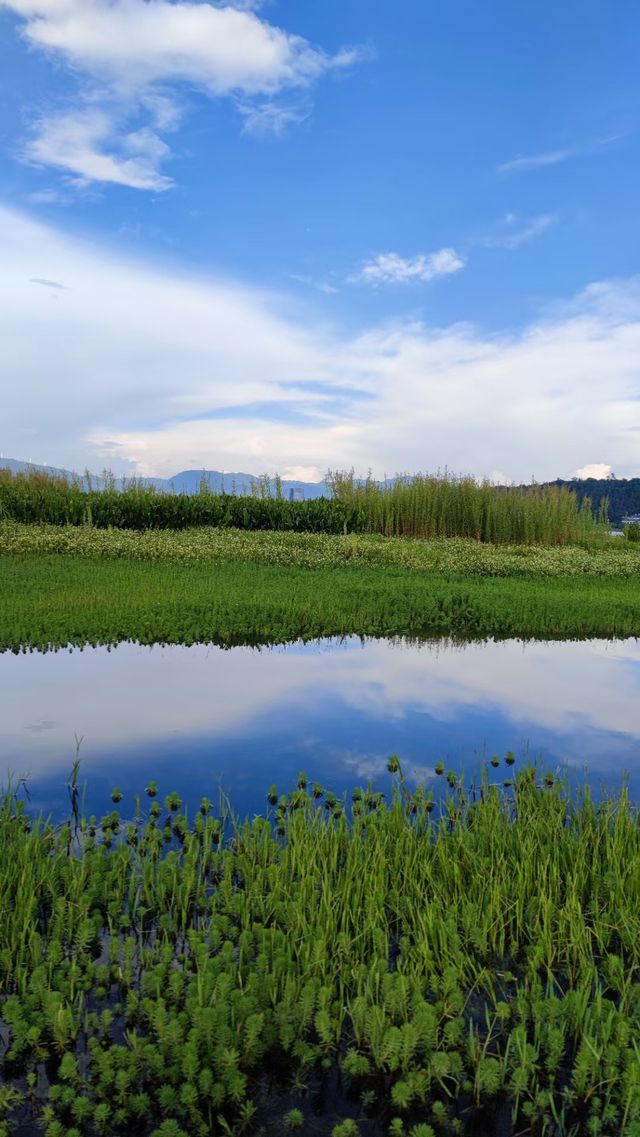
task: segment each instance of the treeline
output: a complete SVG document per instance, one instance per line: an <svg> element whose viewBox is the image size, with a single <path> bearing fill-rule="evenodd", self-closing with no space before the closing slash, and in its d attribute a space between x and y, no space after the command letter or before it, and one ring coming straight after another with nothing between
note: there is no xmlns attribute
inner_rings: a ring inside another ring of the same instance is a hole
<svg viewBox="0 0 640 1137"><path fill-rule="evenodd" d="M575 494L581 504L587 497L596 513L606 501L609 519L612 525L620 528L624 517L640 514L640 478L624 479L609 478L605 479L588 478L566 481L559 479L551 484L559 488L566 488Z"/></svg>
<svg viewBox="0 0 640 1137"><path fill-rule="evenodd" d="M3 469L0 473L0 517L20 522L140 530L181 529L203 526L256 530L281 530L322 533L368 533L411 538L463 537L499 544L534 544L561 545L596 537L606 529L604 506L596 519L588 498L579 503L575 494L559 486L499 487L467 477L444 475L414 475L381 485L370 478L365 481L356 479L353 473L338 472L327 475L332 497L301 501L286 500L279 492L244 495L211 492L205 484L197 494L168 494L134 481L120 491L115 485L99 490L88 489L83 483L31 472L14 475Z"/></svg>

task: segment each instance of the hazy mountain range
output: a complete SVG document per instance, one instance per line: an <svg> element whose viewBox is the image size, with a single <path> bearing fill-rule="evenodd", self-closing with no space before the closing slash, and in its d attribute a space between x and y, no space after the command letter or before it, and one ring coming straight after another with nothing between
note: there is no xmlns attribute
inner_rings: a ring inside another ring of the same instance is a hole
<svg viewBox="0 0 640 1137"><path fill-rule="evenodd" d="M260 477L242 472L225 472L199 469L182 471L169 478L135 478L139 482L166 492L183 493L196 493L200 488L203 478L213 492L221 492L223 488L228 493L250 493L252 484L261 482ZM85 478L84 476L65 469L2 457L0 461L0 468L8 468L12 473L41 472L71 480L75 477ZM282 494L287 498L292 490L295 496L303 495L305 499L316 498L329 494L325 481L314 483L281 479ZM89 474L92 488L99 489L104 487L105 479L99 475ZM115 478L117 487L121 488L132 479L124 478ZM270 479L271 491L275 492L275 479Z"/></svg>

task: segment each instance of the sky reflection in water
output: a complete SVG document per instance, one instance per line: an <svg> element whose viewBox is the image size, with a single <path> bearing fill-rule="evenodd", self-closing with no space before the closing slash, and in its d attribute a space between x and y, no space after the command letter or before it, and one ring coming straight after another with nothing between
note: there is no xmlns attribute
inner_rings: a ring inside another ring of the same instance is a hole
<svg viewBox="0 0 640 1137"><path fill-rule="evenodd" d="M640 641L565 643L412 644L351 639L273 649L121 646L116 648L0 657L1 779L29 771L33 804L57 811L66 807L65 784L79 737L83 779L88 783L87 806L106 810L111 788L118 783L127 795L141 791L149 778L157 778L161 794L175 788L194 804L203 793L213 798L221 785L240 814L263 810L266 790L273 781L288 791L300 769L338 793L370 779L380 788L387 786L386 759L396 751L412 779L431 780L438 759L459 770L479 770L482 759L514 749L519 759L527 753L581 768L586 764L595 785L618 786L626 770L636 797L640 792Z"/></svg>

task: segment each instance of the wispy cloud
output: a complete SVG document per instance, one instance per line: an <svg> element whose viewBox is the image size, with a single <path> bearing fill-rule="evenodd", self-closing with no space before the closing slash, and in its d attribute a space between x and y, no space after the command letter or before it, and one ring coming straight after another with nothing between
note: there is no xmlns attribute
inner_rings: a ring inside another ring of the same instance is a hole
<svg viewBox="0 0 640 1137"><path fill-rule="evenodd" d="M307 286L327 295L331 295L335 294L339 291L338 287L325 280L315 278L309 275L291 273L290 279Z"/></svg>
<svg viewBox="0 0 640 1137"><path fill-rule="evenodd" d="M619 140L624 134L614 134L583 143L572 145L528 155L521 155L497 166L498 172L506 174L524 172L562 163L570 159L596 152L601 148L609 145Z"/></svg>
<svg viewBox="0 0 640 1137"><path fill-rule="evenodd" d="M91 106L73 113L45 117L38 122L34 138L24 146L23 157L33 164L58 168L73 175L73 184L82 185L94 182L109 182L138 189L153 190L166 190L173 184L171 179L160 172L160 164L171 154L168 145L148 127L126 132L120 130L120 123L113 112Z"/></svg>
<svg viewBox="0 0 640 1137"><path fill-rule="evenodd" d="M511 173L534 169L561 163L572 157L579 152L573 148L564 148L526 156L521 156L498 165L498 171L502 173Z"/></svg>
<svg viewBox="0 0 640 1137"><path fill-rule="evenodd" d="M282 136L289 128L300 125L312 114L312 106L308 100L285 104L274 100L269 100L264 102L244 103L236 102L237 109L243 118L243 133L253 135L260 138Z"/></svg>
<svg viewBox="0 0 640 1137"><path fill-rule="evenodd" d="M535 239L545 233L558 220L554 214L543 214L528 218L520 218L516 213L509 213L495 226L494 231L482 240L481 244L490 248L501 248L512 250Z"/></svg>
<svg viewBox="0 0 640 1137"><path fill-rule="evenodd" d="M244 130L256 134L278 134L308 117L308 92L325 74L346 70L364 56L358 49L344 49L332 55L260 17L255 10L260 5L160 0L0 0L0 5L23 18L22 35L31 46L64 63L84 81L73 111L50 112L36 123L34 135L23 150L26 160L66 171L82 182L109 182L145 190L166 190L173 182L160 168L171 152L162 135L177 127L182 109L177 91L187 84L210 98L226 97L234 102L244 120ZM299 104L278 102L278 94L293 90L304 94Z"/></svg>
<svg viewBox="0 0 640 1137"><path fill-rule="evenodd" d="M427 282L437 277L455 273L465 268L465 261L451 248L444 248L428 254L420 254L410 258L405 258L394 252L382 253L364 262L358 272L349 279L353 283L365 283L374 285L387 284L404 284L418 281Z"/></svg>

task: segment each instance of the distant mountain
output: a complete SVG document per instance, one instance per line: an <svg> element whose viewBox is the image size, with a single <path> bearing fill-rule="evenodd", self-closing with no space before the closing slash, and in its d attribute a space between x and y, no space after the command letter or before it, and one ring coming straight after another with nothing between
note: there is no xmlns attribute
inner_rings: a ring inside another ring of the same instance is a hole
<svg viewBox="0 0 640 1137"><path fill-rule="evenodd" d="M40 472L48 474L52 476L64 477L70 479L75 476L72 472L64 469L17 460L9 458L0 457L0 469L9 469L13 474L29 472Z"/></svg>
<svg viewBox="0 0 640 1137"><path fill-rule="evenodd" d="M157 478L140 478L136 480L147 486L152 486L162 492L196 494L204 481L213 493L220 492L224 489L227 493L250 494L252 484L258 485L263 481L259 477L241 472L225 473L213 470L184 470L167 479ZM0 468L8 468L13 473L39 472L72 480L78 477L82 479L86 475L64 469L7 458L0 458ZM312 483L295 480L281 479L281 490L284 497L288 497L292 494L297 498L310 499L328 495L327 487L324 482ZM90 473L91 487L98 490L104 487L105 481L103 477ZM131 479L123 478L116 478L116 486L121 489ZM270 493L275 494L276 484L275 479L269 479Z"/></svg>
<svg viewBox="0 0 640 1137"><path fill-rule="evenodd" d="M252 484L260 485L261 479L253 475L242 472L223 473L219 471L207 470L186 470L175 475L163 483L161 487L173 492L196 493L204 480L212 492L220 492L224 489L226 493L250 494ZM283 496L288 497L292 491L296 495L303 495L305 499L316 498L327 495L327 485L323 482L314 483L295 480L281 479L281 488ZM270 492L275 494L276 484L275 479L269 479Z"/></svg>

